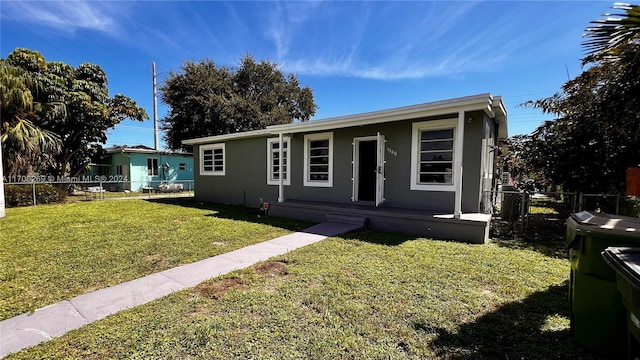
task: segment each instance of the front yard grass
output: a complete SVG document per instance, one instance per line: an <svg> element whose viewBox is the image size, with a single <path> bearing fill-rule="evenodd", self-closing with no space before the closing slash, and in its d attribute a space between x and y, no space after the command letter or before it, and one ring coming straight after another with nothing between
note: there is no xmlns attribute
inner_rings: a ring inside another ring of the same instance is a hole
<svg viewBox="0 0 640 360"><path fill-rule="evenodd" d="M6 209L6 218L0 219L0 320L4 319L91 291L110 286L173 267L224 253L255 243L271 239L305 227L310 224L275 218L257 218L258 212L243 207L202 204L190 199L175 198L162 200L100 201Z"/></svg>
<svg viewBox="0 0 640 360"><path fill-rule="evenodd" d="M9 357L15 359L54 358L106 358L297 359L543 359L593 358L575 345L569 332L567 289L569 266L567 259L522 247L509 247L498 244L474 245L431 240L378 232L361 232L337 238L330 238L244 270L234 272L136 308L118 313L53 340Z"/></svg>

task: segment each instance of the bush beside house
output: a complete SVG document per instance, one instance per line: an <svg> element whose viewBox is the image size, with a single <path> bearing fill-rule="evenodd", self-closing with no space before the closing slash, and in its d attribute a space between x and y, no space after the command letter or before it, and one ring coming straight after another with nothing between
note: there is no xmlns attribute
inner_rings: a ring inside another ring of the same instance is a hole
<svg viewBox="0 0 640 360"><path fill-rule="evenodd" d="M34 189L33 185L5 185L5 204L7 208L33 205L34 194L33 196ZM66 193L62 190L55 187L49 184L35 184L35 198L37 204L42 204L61 203L65 201L66 197Z"/></svg>

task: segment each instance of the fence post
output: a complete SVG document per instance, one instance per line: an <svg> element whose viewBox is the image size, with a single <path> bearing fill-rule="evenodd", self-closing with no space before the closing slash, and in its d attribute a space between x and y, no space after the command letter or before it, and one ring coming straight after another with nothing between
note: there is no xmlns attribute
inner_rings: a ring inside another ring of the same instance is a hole
<svg viewBox="0 0 640 360"><path fill-rule="evenodd" d="M616 195L616 215L620 215L620 209L619 202L620 196Z"/></svg>
<svg viewBox="0 0 640 360"><path fill-rule="evenodd" d="M528 203L528 193L526 192L521 192L520 195L521 195L520 210L520 216L521 220L520 225L518 237L522 237L524 232L524 224L527 213Z"/></svg>
<svg viewBox="0 0 640 360"><path fill-rule="evenodd" d="M578 193L578 212L583 210L583 208L584 202L583 204L584 199L583 197L583 193L579 192L581 193Z"/></svg>
<svg viewBox="0 0 640 360"><path fill-rule="evenodd" d="M33 206L36 206L36 196L35 183L32 183L32 192L33 202Z"/></svg>

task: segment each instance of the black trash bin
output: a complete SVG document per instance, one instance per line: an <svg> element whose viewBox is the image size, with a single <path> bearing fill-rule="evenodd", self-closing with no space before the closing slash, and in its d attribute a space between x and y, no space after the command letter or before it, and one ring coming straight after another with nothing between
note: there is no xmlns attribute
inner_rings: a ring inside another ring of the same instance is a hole
<svg viewBox="0 0 640 360"><path fill-rule="evenodd" d="M626 310L627 338L628 359L636 359L640 358L640 248L608 247L602 254L603 258L616 273L616 279L617 288L621 295L623 304Z"/></svg>
<svg viewBox="0 0 640 360"><path fill-rule="evenodd" d="M616 273L604 260L601 254L606 247L640 247L640 219L594 212L582 212L571 215L567 221L566 240L569 250L571 270L569 296L571 311L571 329L577 342L586 348L599 354L615 358L622 358L626 356L627 346L626 312L616 285Z"/></svg>

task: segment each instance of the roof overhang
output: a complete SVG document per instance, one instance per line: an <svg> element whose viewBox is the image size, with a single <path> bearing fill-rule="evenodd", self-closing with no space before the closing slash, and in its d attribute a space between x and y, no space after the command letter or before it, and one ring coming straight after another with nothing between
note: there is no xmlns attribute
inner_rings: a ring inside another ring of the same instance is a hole
<svg viewBox="0 0 640 360"><path fill-rule="evenodd" d="M473 111L483 111L488 117L496 119L499 124L499 138L506 137L507 132L506 119L506 111L501 97L488 94L482 94L445 100L358 114L304 122L269 126L265 129L185 140L181 143L188 145L193 145L269 135L303 133L326 131L350 127L429 117Z"/></svg>
<svg viewBox="0 0 640 360"><path fill-rule="evenodd" d="M498 139L503 140L508 138L507 112L501 96L497 96L493 98L493 102L492 107L493 107L495 116L493 117L498 125Z"/></svg>
<svg viewBox="0 0 640 360"><path fill-rule="evenodd" d="M119 147L115 146L117 147L106 148L105 151L107 154L128 153L156 154L169 155L174 155L191 156L194 154L187 152L177 152L163 151L152 149L141 148L129 147Z"/></svg>
<svg viewBox="0 0 640 360"><path fill-rule="evenodd" d="M183 140L182 143L186 145L193 145L206 144L214 142L222 142L228 140L234 140L255 137L259 137L273 134L268 128L264 129L221 135L211 136L186 140Z"/></svg>

